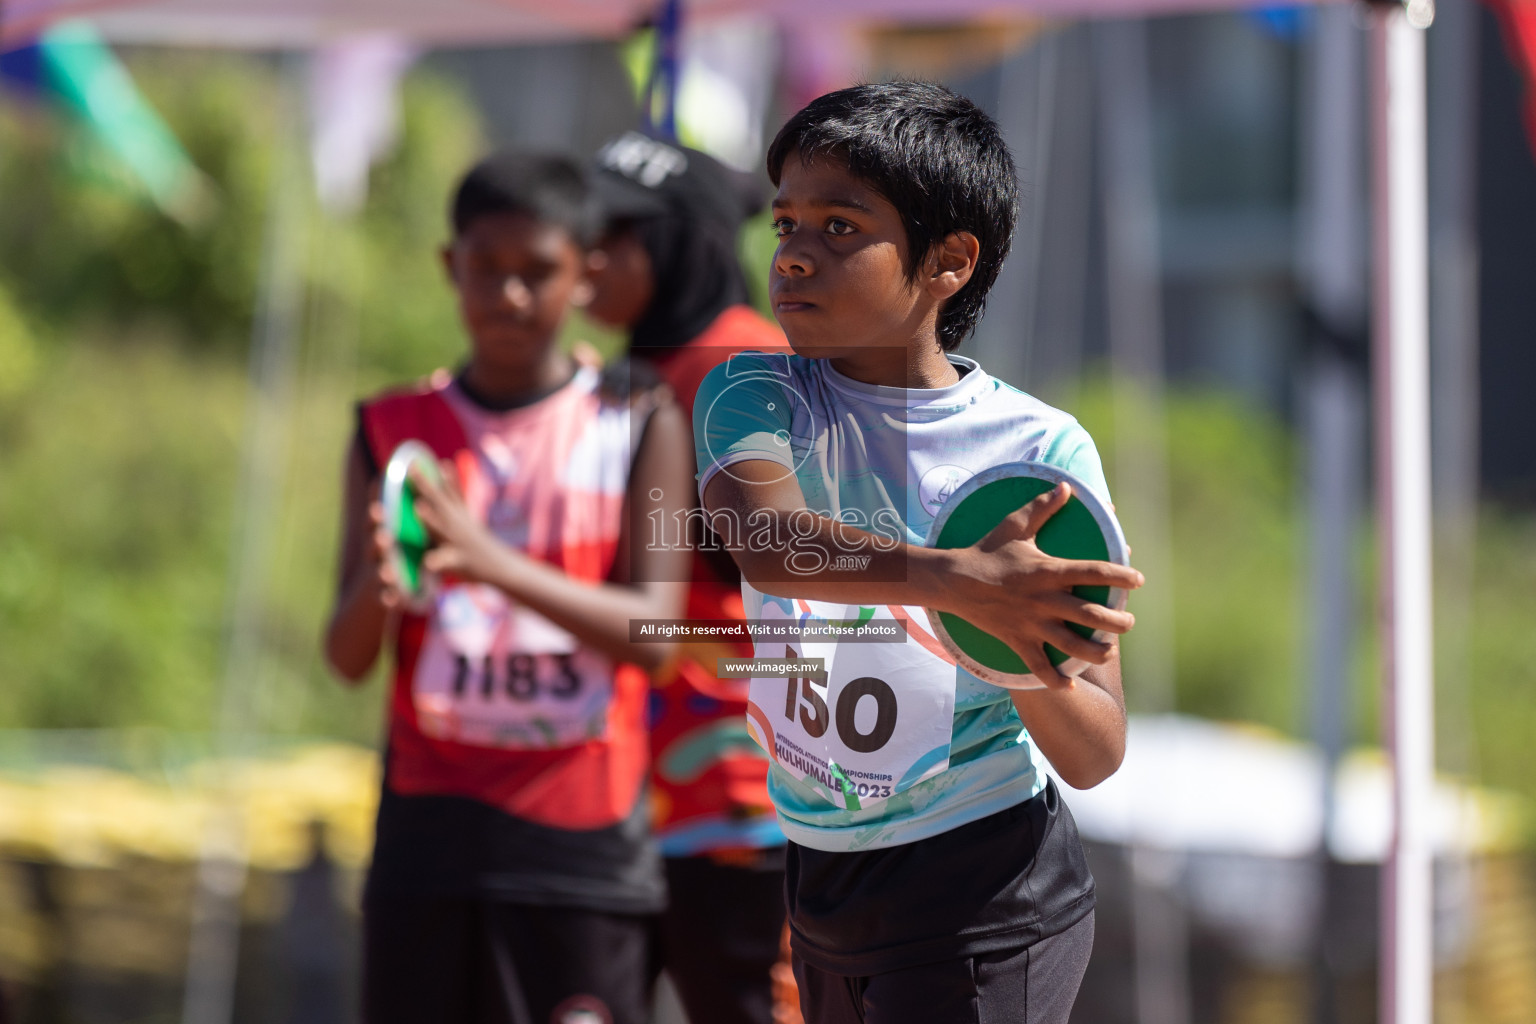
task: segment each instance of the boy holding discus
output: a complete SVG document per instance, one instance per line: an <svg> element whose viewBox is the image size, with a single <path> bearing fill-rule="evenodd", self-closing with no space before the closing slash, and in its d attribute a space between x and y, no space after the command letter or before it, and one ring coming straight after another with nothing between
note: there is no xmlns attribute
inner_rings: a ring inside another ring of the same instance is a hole
<svg viewBox="0 0 1536 1024"><path fill-rule="evenodd" d="M581 168L561 158L505 153L474 166L452 198L452 240L441 253L470 343L462 369L364 401L348 461L339 593L326 636L326 656L338 675L355 682L366 674L386 640L393 641L394 667L376 844L364 896L364 1022L526 1024L642 1024L648 1017L650 919L664 904L664 881L643 798L647 771L646 674L670 654L668 644L631 644L629 620L678 617L683 606L686 553L649 548L640 532L649 515L677 515L688 487L685 416L655 395L614 396L556 345L568 307L590 295L585 257L599 225ZM382 465L408 439L423 443L443 462L445 482L414 475L415 510L434 541L423 562L442 582L427 606L407 605L385 554L392 542L369 495Z"/></svg>
<svg viewBox="0 0 1536 1024"><path fill-rule="evenodd" d="M788 840L785 889L804 1018L817 1024L1065 1023L1092 947L1094 889L1072 819L1043 763L1076 788L1093 786L1115 771L1123 757L1126 723L1116 642L1133 618L1074 595L1073 587L1136 588L1142 575L1125 565L1052 558L1034 543L1043 524L1070 499L1070 485L1058 486L1016 511L972 547L943 550L922 545L948 496L975 474L1012 462L1043 462L1065 470L1109 502L1093 441L1072 417L988 376L976 362L951 352L974 328L1011 241L1018 206L1014 164L996 125L973 104L937 85L900 82L851 88L820 97L788 121L768 151L779 245L769 274L773 308L795 354L742 354L710 372L694 404L694 427L702 502L741 569L747 614L763 621L900 623L900 643L805 640L757 645L756 657L817 660L802 673L752 679L748 724L774 760L768 785ZM953 613L1007 643L1036 677L1037 689L1001 689L961 668L931 632L925 609ZM1090 664L1078 679L1060 675L1045 646Z"/></svg>

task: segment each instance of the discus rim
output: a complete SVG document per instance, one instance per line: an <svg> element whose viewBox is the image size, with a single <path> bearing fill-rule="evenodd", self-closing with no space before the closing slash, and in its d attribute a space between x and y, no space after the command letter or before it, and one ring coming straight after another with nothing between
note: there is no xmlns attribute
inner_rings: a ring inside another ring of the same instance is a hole
<svg viewBox="0 0 1536 1024"><path fill-rule="evenodd" d="M420 466L425 476L436 483L442 478L435 453L423 441L407 440L395 448L385 468L381 493L385 527L390 539L388 556L409 609L419 612L431 606L432 593L426 575L419 565L412 565L399 541L407 501L411 500L408 491L410 473L413 467ZM408 589L405 582L414 577L417 586Z"/></svg>
<svg viewBox="0 0 1536 1024"><path fill-rule="evenodd" d="M935 547L953 513L976 491L997 481L1025 477L1048 482L1052 488L1063 482L1072 487L1071 500L1078 500L1092 517L1104 540L1106 549L1105 561L1129 566L1129 549L1122 528L1105 502L1077 476L1056 466L1041 462L1019 461L990 467L967 479L947 499L930 526L925 546ZM960 666L984 681L1008 689L1041 689L1047 687L1032 672L1009 673L980 662L963 649L953 638L936 609L926 610L935 637ZM1091 666L1090 662L1070 656L1055 667L1064 676L1075 677ZM1128 599L1128 590L1111 587L1102 605L1114 611L1124 610ZM1094 630L1088 638L1099 642L1110 635L1106 630Z"/></svg>

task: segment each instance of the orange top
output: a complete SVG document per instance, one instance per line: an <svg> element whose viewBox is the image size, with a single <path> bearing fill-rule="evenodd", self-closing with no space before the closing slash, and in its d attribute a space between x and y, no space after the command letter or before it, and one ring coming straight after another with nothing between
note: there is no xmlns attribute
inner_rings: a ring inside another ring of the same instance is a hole
<svg viewBox="0 0 1536 1024"><path fill-rule="evenodd" d="M663 852L671 857L783 844L766 784L768 761L746 731L747 679L717 679L714 670L715 657L751 657L752 644L745 642L692 646L656 681L651 700L655 824ZM703 333L678 349L635 351L636 358L650 358L690 416L699 385L710 370L734 353L750 350L789 351L780 330L749 307L736 306L725 309ZM694 553L686 616L698 619L742 619L743 613L739 576L726 553Z"/></svg>

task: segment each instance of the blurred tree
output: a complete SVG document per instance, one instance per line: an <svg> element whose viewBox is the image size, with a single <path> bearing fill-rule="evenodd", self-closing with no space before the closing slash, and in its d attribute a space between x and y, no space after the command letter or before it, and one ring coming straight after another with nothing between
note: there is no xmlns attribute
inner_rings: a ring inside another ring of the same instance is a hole
<svg viewBox="0 0 1536 1024"><path fill-rule="evenodd" d="M0 725L59 727L144 724L190 729L206 727L218 654L235 450L243 388L240 368L142 343L127 347L76 345L48 360L45 371L0 421L0 666Z"/></svg>
<svg viewBox="0 0 1536 1024"><path fill-rule="evenodd" d="M265 60L234 55L146 49L125 55L135 79L216 191L216 208L190 225L166 217L123 178L125 173L95 137L72 120L32 107L0 106L0 195L19 198L0 204L0 275L12 283L16 300L27 315L65 335L134 333L154 336L191 349L241 352L248 341L269 193L273 141L280 136L273 119L277 66ZM401 139L396 151L375 171L368 205L354 222L325 224L326 259L312 261L309 271L315 301L356 305L363 363L389 374L416 373L448 357L458 345L451 303L441 281L435 251L445 238L447 196L457 177L484 148L478 120L465 98L442 80L419 73L408 78L403 91Z"/></svg>
<svg viewBox="0 0 1536 1024"><path fill-rule="evenodd" d="M11 198L0 207L0 267L14 283L17 299L37 320L68 332L149 322L192 346L234 348L243 343L251 307L270 160L266 142L273 134L262 95L270 95L270 74L256 61L152 55L133 62L136 78L182 141L194 163L208 173L218 194L218 209L195 224L184 226L163 215L126 177L126 172L91 130L71 118L34 109L0 108L0 194Z"/></svg>
<svg viewBox="0 0 1536 1024"><path fill-rule="evenodd" d="M135 78L218 192L209 217L187 225L171 221L124 181L111 156L69 119L38 108L0 106L0 265L0 651L0 726L55 727L150 725L192 730L209 727L220 664L232 495L246 387L245 363L273 166L276 65L255 57L142 50L126 56ZM307 313L293 447L263 677L271 682L270 718L283 729L373 739L377 700L358 701L324 679L316 639L330 592L339 470L356 394L388 380L409 379L457 358L463 344L435 251L445 239L448 192L483 146L476 114L451 85L415 74L404 85L401 143L375 172L369 204L352 222L317 221L307 273Z"/></svg>
<svg viewBox="0 0 1536 1024"><path fill-rule="evenodd" d="M30 384L35 373L37 359L35 338L6 288L0 283L0 399L13 398Z"/></svg>

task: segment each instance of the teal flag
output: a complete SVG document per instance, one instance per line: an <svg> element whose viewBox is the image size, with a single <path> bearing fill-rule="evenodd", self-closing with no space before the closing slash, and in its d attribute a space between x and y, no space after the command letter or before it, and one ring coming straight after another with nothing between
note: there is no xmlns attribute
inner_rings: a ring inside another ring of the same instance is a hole
<svg viewBox="0 0 1536 1024"><path fill-rule="evenodd" d="M70 21L54 26L39 41L41 61L48 86L91 127L101 141L130 169L157 205L168 214L183 222L197 219L211 199L203 177L187 155L173 132L140 94L130 75L92 26L82 21Z"/></svg>

